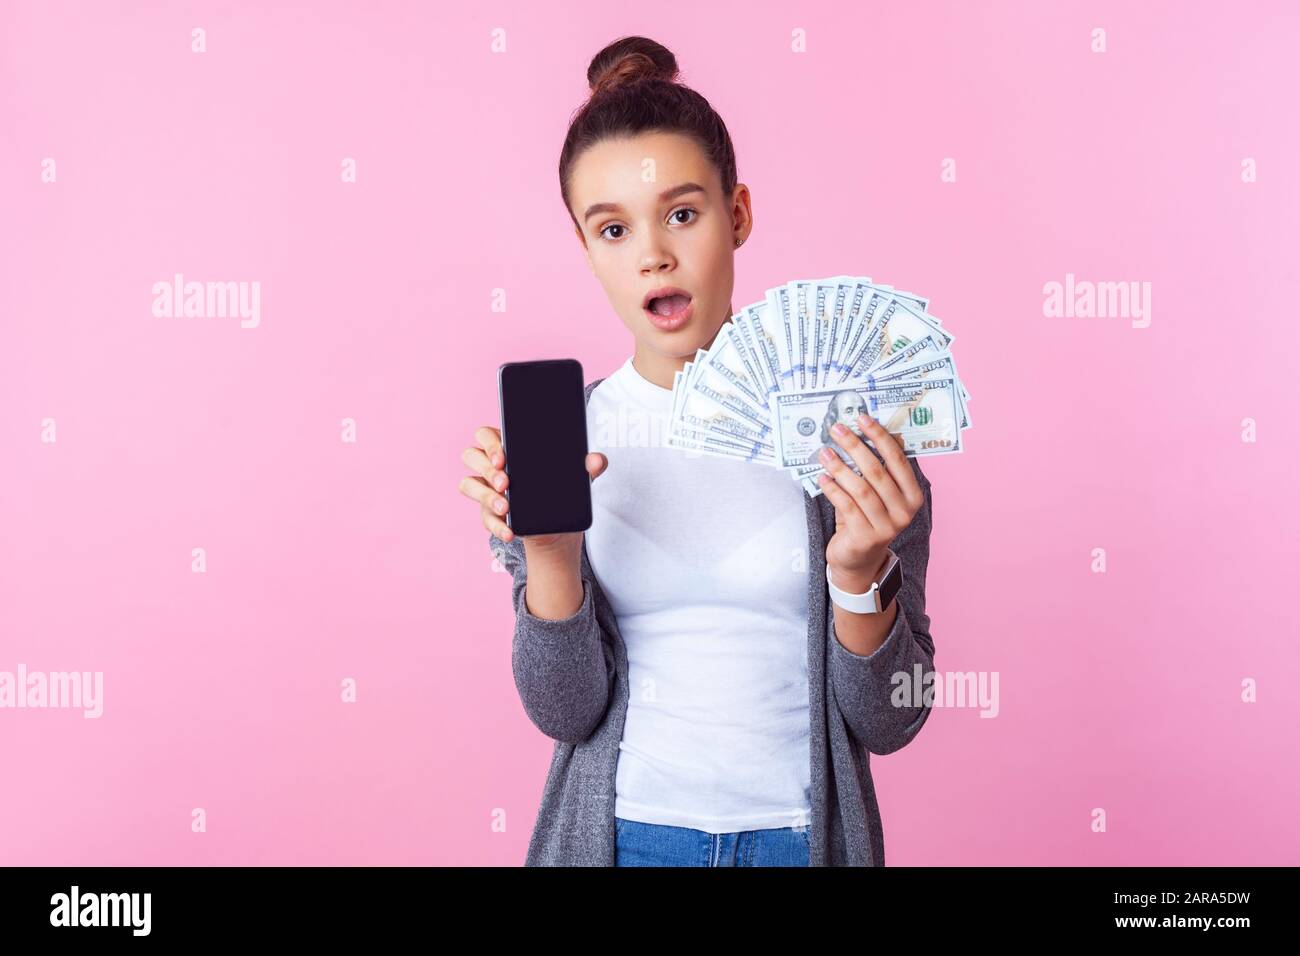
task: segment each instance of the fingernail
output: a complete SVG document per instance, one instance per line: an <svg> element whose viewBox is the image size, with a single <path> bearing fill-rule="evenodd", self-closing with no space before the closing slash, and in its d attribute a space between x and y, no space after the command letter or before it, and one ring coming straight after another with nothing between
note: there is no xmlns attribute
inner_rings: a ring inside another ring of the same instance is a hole
<svg viewBox="0 0 1300 956"><path fill-rule="evenodd" d="M864 426L864 428L870 428L875 424L875 420L868 416L863 415L858 418L860 424Z"/></svg>
<svg viewBox="0 0 1300 956"><path fill-rule="evenodd" d="M845 434L848 430L843 424L837 422L832 425L831 431L835 434L841 436Z"/></svg>
<svg viewBox="0 0 1300 956"><path fill-rule="evenodd" d="M493 485L497 490L501 490L503 486L504 482L504 477L501 475L496 475L493 480Z"/></svg>
<svg viewBox="0 0 1300 956"><path fill-rule="evenodd" d="M819 453L819 457L822 462L828 463L833 459L834 455L829 449L823 448Z"/></svg>
<svg viewBox="0 0 1300 956"><path fill-rule="evenodd" d="M500 514L505 512L506 508L506 501L499 499L494 502L494 510Z"/></svg>

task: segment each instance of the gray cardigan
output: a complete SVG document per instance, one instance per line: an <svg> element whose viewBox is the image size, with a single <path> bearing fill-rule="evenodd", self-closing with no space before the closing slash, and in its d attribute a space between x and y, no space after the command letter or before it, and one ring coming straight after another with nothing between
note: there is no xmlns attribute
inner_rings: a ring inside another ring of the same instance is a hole
<svg viewBox="0 0 1300 956"><path fill-rule="evenodd" d="M931 486L914 458L908 458L927 499L912 521L891 543L904 570L895 623L882 646L868 657L851 652L837 640L825 577L825 548L834 531L834 509L825 496L807 497L809 617L808 632L811 797L810 866L883 866L885 862L881 819L869 767L869 753L885 755L905 746L927 721L929 706L892 706L893 675L903 673L911 683L915 664L925 673L933 670L934 645L925 608L925 583L931 525ZM593 573L584 542L580 562L584 601L574 616L561 620L540 619L528 612L525 598L526 566L521 538L506 542L490 534L490 549L513 578L512 594L516 618L512 651L513 675L526 715L555 745L525 865L615 865L615 778L629 694L627 653L614 614ZM603 378L586 385L586 400Z"/></svg>

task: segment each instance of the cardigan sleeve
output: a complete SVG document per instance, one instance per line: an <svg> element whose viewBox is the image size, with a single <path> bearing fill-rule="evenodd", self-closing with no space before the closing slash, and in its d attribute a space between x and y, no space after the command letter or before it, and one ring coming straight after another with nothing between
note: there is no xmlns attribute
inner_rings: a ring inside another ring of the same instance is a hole
<svg viewBox="0 0 1300 956"><path fill-rule="evenodd" d="M500 564L512 577L512 600L515 612L515 623L512 645L512 668L516 687L527 716L542 733L558 741L577 743L587 739L601 723L611 697L615 671L613 645L599 621L594 606L594 585L584 560L582 572L583 601L579 609L569 618L558 620L538 618L528 610L526 599L526 563L522 540L516 537L508 543L490 534L489 545Z"/></svg>
<svg viewBox="0 0 1300 956"><path fill-rule="evenodd" d="M934 645L925 606L925 588L932 517L932 489L915 458L909 458L926 498L910 524L899 533L889 547L899 556L904 578L895 599L897 606L896 618L883 644L868 656L850 651L833 635L829 666L836 702L851 732L871 753L884 755L898 750L913 739L927 719L931 708L909 697L903 705L896 705L893 697L904 676L910 689L913 685L914 666L920 664L922 680L933 669Z"/></svg>

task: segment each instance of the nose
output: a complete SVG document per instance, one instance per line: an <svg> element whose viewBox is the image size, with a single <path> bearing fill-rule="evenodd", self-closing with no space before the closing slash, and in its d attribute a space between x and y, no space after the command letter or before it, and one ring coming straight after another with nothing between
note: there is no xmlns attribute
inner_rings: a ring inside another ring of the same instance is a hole
<svg viewBox="0 0 1300 956"><path fill-rule="evenodd" d="M663 237L652 232L645 241L646 243L641 256L641 267L643 272L651 273L671 268L675 261Z"/></svg>

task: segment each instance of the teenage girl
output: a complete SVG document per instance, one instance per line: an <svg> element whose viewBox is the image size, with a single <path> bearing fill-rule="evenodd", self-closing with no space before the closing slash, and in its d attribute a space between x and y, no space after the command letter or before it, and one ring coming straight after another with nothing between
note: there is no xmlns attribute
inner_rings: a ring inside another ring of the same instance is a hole
<svg viewBox="0 0 1300 956"><path fill-rule="evenodd" d="M560 189L587 262L632 338L632 354L619 370L587 389L589 436L602 451L587 454L595 517L587 533L524 536L521 546L506 523L506 464L497 427L481 426L461 459L471 470L459 490L475 501L494 547L516 576L515 674L529 716L559 742L529 854L529 863L615 863L619 865L883 865L883 842L865 752L887 753L912 739L929 711L918 703L890 705L891 675L933 665L923 591L929 528L930 483L886 431L867 415L858 419L876 451L839 423L829 433L862 474L825 449L824 498L814 502L784 470L664 445L674 374L708 345L731 315L735 255L753 229L750 191L738 181L733 147L725 125L703 96L678 83L674 54L646 37L627 37L601 50L587 70L592 96L571 122L559 164ZM858 613L827 602L827 580L855 595L867 591L895 553L903 558L905 586L884 613Z"/></svg>

